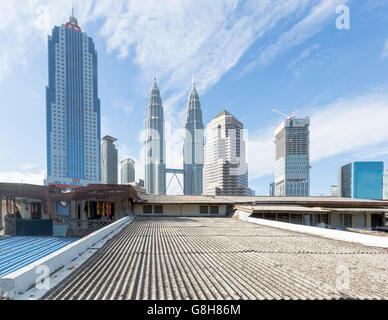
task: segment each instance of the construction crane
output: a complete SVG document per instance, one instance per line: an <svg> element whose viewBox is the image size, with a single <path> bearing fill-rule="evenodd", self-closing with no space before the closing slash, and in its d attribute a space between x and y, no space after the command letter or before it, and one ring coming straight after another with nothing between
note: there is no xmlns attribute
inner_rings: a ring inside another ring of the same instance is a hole
<svg viewBox="0 0 388 320"><path fill-rule="evenodd" d="M284 114L286 113L280 112L280 111L276 109L272 109L272 111L281 115L285 117L289 120L294 119L296 115L295 114L296 112L295 109L291 115Z"/></svg>

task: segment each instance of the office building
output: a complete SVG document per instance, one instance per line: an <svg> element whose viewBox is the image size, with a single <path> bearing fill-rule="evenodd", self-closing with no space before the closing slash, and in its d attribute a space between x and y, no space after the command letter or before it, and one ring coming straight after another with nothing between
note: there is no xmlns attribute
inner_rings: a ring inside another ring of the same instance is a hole
<svg viewBox="0 0 388 320"><path fill-rule="evenodd" d="M203 194L208 195L246 195L248 186L248 166L246 162L246 149L243 134L243 124L235 117L225 110L224 110L207 125L205 134L206 136L206 141L204 149L203 189Z"/></svg>
<svg viewBox="0 0 388 320"><path fill-rule="evenodd" d="M270 184L269 189L269 195L271 196L275 196L275 184L274 182Z"/></svg>
<svg viewBox="0 0 388 320"><path fill-rule="evenodd" d="M381 200L383 196L383 186L384 164L382 161L371 161L363 162L359 161L357 162L353 162L340 167L338 174L338 188L339 196L342 197L358 199L370 199Z"/></svg>
<svg viewBox="0 0 388 320"><path fill-rule="evenodd" d="M102 161L101 166L101 171L102 183L107 184L118 184L118 151L114 143L117 139L107 135L102 138L101 153L101 157Z"/></svg>
<svg viewBox="0 0 388 320"><path fill-rule="evenodd" d="M121 161L121 184L128 184L134 182L135 182L135 161L129 158L128 158Z"/></svg>
<svg viewBox="0 0 388 320"><path fill-rule="evenodd" d="M188 100L186 108L186 113L185 134L183 154L184 154L184 195L201 195L203 191L203 168L204 146L204 127L202 119L202 113L199 98L195 87L195 83L193 80L192 88Z"/></svg>
<svg viewBox="0 0 388 320"><path fill-rule="evenodd" d="M386 170L384 174L384 192L383 199L388 200L388 170Z"/></svg>
<svg viewBox="0 0 388 320"><path fill-rule="evenodd" d="M309 142L309 129L310 121L309 117L302 119L296 119L292 116L282 122L275 130L275 196L309 196L310 182Z"/></svg>
<svg viewBox="0 0 388 320"><path fill-rule="evenodd" d="M155 78L154 79L148 102L147 110L147 114L145 122L146 135L145 146L145 186L147 194L164 195L166 192L166 175L165 152L164 123L164 112L159 90Z"/></svg>
<svg viewBox="0 0 388 320"><path fill-rule="evenodd" d="M47 166L47 183L59 185L75 185L84 186L90 184L100 183L101 179L100 158L100 101L98 97L97 60L97 53L92 39L79 27L78 22L73 14L67 23L53 28L52 34L48 39L48 70L49 80L46 89Z"/></svg>
<svg viewBox="0 0 388 320"><path fill-rule="evenodd" d="M331 185L330 188L330 196L333 197L338 197L338 186L336 185Z"/></svg>

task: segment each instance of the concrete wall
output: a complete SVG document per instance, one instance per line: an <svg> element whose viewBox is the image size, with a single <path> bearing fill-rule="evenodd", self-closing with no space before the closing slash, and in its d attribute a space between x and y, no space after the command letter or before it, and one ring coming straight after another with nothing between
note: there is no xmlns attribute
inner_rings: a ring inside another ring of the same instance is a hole
<svg viewBox="0 0 388 320"><path fill-rule="evenodd" d="M358 214L353 216L353 228L366 228L366 215L362 214L363 215Z"/></svg>
<svg viewBox="0 0 388 320"><path fill-rule="evenodd" d="M300 225L289 223L268 220L255 218L251 218L249 213L238 210L237 209L235 213L232 217L236 219L271 227L279 228L292 231L315 235L320 236L326 238L355 243L359 243L368 246L373 246L385 248L388 248L388 237L375 236L362 234L346 231L333 230L331 229Z"/></svg>
<svg viewBox="0 0 388 320"><path fill-rule="evenodd" d="M331 213L331 224L333 228L342 228L343 226L342 215L337 213L333 213L332 215Z"/></svg>
<svg viewBox="0 0 388 320"><path fill-rule="evenodd" d="M264 213L264 219L276 221L288 222L296 224L301 224L315 226L322 226L319 222L319 216L321 216L321 223L322 221L325 215L313 214L309 215L303 214L268 213ZM352 228L356 228L363 229L370 228L371 220L371 215L363 213L359 213L355 214L351 214L352 220ZM343 219L344 213L333 213L328 216L330 228L344 228ZM263 218L262 213L256 213L252 216L259 218ZM288 219L287 214L290 218L290 222ZM310 218L307 217L310 216Z"/></svg>
<svg viewBox="0 0 388 320"><path fill-rule="evenodd" d="M194 216L198 217L215 216L225 216L227 213L227 205L222 204L214 206L218 206L218 214L210 214L210 207L214 204L163 204L163 214L153 214L151 215L158 216ZM143 204L134 204L134 214L138 216L149 216L150 214L143 214ZM208 214L200 214L200 206L209 206ZM154 207L153 210L154 213Z"/></svg>

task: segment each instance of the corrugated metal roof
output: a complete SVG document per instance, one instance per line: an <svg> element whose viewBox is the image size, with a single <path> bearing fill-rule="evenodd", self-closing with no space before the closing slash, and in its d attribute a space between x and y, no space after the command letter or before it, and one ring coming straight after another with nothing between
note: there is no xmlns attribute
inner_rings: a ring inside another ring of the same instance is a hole
<svg viewBox="0 0 388 320"><path fill-rule="evenodd" d="M384 213L388 212L388 207L387 209L375 208L332 208L328 209L331 210L333 212L351 212L368 213Z"/></svg>
<svg viewBox="0 0 388 320"><path fill-rule="evenodd" d="M250 212L262 212L260 211L269 212L286 212L284 213L291 212L312 212L325 213L329 213L331 209L327 209L316 207L304 207L300 206L284 205L268 205L266 206L235 206L236 209L240 209L249 211Z"/></svg>
<svg viewBox="0 0 388 320"><path fill-rule="evenodd" d="M254 212L276 212L280 213L285 212L305 212L328 213L338 212L353 213L384 213L388 212L388 207L387 209L379 208L333 208L311 207L295 206L286 204L284 205L266 205L262 206L258 205L252 206L246 206L242 205L236 206L233 208L253 213Z"/></svg>
<svg viewBox="0 0 388 320"><path fill-rule="evenodd" d="M44 237L22 236L4 236L0 238L0 278L24 267L58 250L79 239L77 238Z"/></svg>
<svg viewBox="0 0 388 320"><path fill-rule="evenodd" d="M388 201L386 200L355 199L349 198L327 197L281 197L259 196L227 196L229 195L212 196L208 195L198 196L168 195L141 195L141 202L158 204L205 203L231 204L238 205L281 205L299 205L307 207L348 207L371 207L379 208L388 207Z"/></svg>

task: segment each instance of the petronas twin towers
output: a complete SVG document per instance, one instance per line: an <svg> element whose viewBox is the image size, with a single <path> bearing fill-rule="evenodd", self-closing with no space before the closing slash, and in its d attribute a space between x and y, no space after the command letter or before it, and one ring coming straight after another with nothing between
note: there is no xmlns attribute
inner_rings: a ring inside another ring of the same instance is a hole
<svg viewBox="0 0 388 320"><path fill-rule="evenodd" d="M166 194L166 175L164 123L164 115L162 102L157 84L154 77L147 108L147 114L145 122L146 131L145 148L145 186L147 194L154 194L161 195ZM186 108L185 133L183 153L184 195L201 195L203 188L203 169L204 147L204 129L199 98L193 81L192 88L188 100Z"/></svg>

